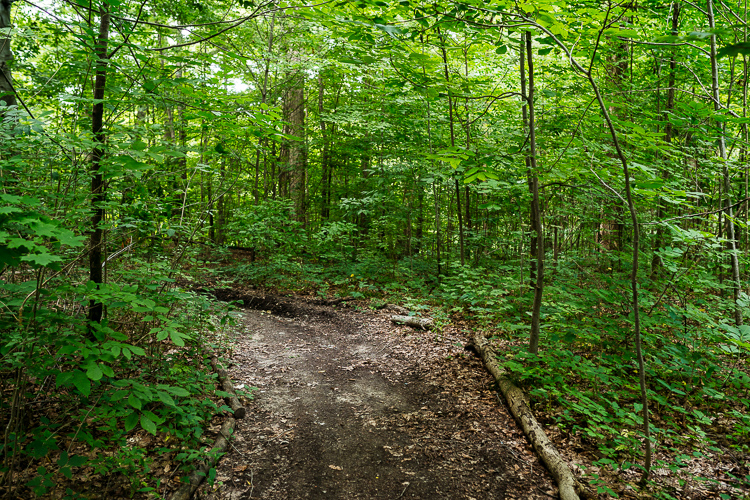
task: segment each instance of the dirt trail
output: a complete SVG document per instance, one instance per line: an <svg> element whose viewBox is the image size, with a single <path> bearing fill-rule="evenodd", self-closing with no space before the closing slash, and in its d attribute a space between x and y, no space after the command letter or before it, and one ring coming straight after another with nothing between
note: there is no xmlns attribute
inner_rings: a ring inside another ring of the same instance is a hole
<svg viewBox="0 0 750 500"><path fill-rule="evenodd" d="M248 416L237 427L233 449L219 464L216 486L203 485L197 498L212 499L504 499L556 498L557 488L490 387L491 381L478 360L462 348L459 337L447 332L443 336L390 325L387 314L358 312L349 307L319 305L300 299L249 296L226 291L222 298L243 298L247 307L242 314L242 333L234 348L230 373L236 384L258 388L255 400L247 404Z"/></svg>

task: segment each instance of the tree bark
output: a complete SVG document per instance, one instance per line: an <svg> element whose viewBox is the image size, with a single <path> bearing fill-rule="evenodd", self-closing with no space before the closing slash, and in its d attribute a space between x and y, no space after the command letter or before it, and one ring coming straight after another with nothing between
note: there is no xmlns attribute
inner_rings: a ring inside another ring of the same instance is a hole
<svg viewBox="0 0 750 500"><path fill-rule="evenodd" d="M207 460L190 475L187 482L170 497L170 500L190 500L208 474L210 469L214 467L227 448L229 444L229 440L233 432L236 421L235 418L229 417L224 423L221 428L219 437L215 440L214 444L208 454Z"/></svg>
<svg viewBox="0 0 750 500"><path fill-rule="evenodd" d="M676 49L673 49L670 59L667 94L667 100L664 111L665 127L665 142L670 145L676 132L670 120L670 115L674 108L675 102L676 70L677 63L676 58ZM663 264L657 252L661 247L663 239L664 228L661 225L657 226L653 247L654 249L654 254L652 258L651 267L652 277L655 277L657 271ZM681 4L678 2L672 2L671 34L676 37L679 32L679 18L681 10ZM665 201L660 197L657 203L657 212L656 217L658 221L665 216ZM669 177L669 173L667 169L662 172L662 178L666 181Z"/></svg>
<svg viewBox="0 0 750 500"><path fill-rule="evenodd" d="M529 183L532 196L531 210L531 219L535 234L532 240L535 244L535 276L529 348L529 352L537 355L540 333L540 314L544 283L544 236L541 221L541 214L539 196L539 186L537 173L534 95L534 71L532 53L531 33L527 31L525 36L528 71L528 93L527 97L528 109L528 123L526 123L528 129L530 150L527 160Z"/></svg>
<svg viewBox="0 0 750 500"><path fill-rule="evenodd" d="M285 167L289 182L288 193L294 204L295 219L305 225L306 219L306 149L304 139L305 114L304 99L304 79L301 72L298 73L290 76L289 88L285 91L283 107L284 117L287 123L284 127L284 133L295 137L295 139L285 141L282 152L282 156L286 163ZM292 59L296 62L298 55L293 55Z"/></svg>
<svg viewBox="0 0 750 500"><path fill-rule="evenodd" d="M103 206L106 198L105 185L101 169L106 137L103 127L104 96L105 92L107 72L107 51L110 19L109 6L105 2L101 8L99 32L95 49L96 67L93 97L95 101L92 111L92 130L96 144L93 150L90 172L91 176L91 189L92 203L91 232L89 248L89 279L98 285L102 283L102 261L104 232L101 226L105 217L105 210ZM91 299L88 314L89 321L97 323L101 321L103 313L103 303Z"/></svg>
<svg viewBox="0 0 750 500"><path fill-rule="evenodd" d="M394 315L390 318L393 323L398 324L404 324L411 327L424 330L428 330L432 327L434 323L432 319L428 318L422 318L411 316Z"/></svg>
<svg viewBox="0 0 750 500"><path fill-rule="evenodd" d="M13 55L11 49L11 41L10 37L0 36L0 101L5 102L7 106L16 105L16 101L15 92L12 83L12 77L9 63L13 60ZM13 0L0 0L0 29L11 28L11 5Z"/></svg>
<svg viewBox="0 0 750 500"><path fill-rule="evenodd" d="M246 409L239 401L236 395L233 383L229 377L225 368L220 363L218 357L214 355L211 358L211 365L213 369L217 374L218 380L218 385L229 395L224 398L226 403L229 405L233 412L233 417L236 419L243 419L246 415Z"/></svg>
<svg viewBox="0 0 750 500"><path fill-rule="evenodd" d="M456 196L457 212L459 234L460 256L461 265L463 266L465 261L464 242L463 216L461 206L461 192L458 177L454 178ZM452 94L450 88L448 90L448 103L451 146L455 149L455 134L454 125L453 102ZM447 51L445 46L446 40L438 27L438 34L442 41L441 48L444 67L444 76L447 85L450 85L450 79L448 65Z"/></svg>

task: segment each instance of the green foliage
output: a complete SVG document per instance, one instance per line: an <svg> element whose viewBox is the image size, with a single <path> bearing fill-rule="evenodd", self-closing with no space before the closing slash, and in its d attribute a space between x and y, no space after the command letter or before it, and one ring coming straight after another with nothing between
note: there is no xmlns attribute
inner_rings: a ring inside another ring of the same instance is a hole
<svg viewBox="0 0 750 500"><path fill-rule="evenodd" d="M302 249L301 240L302 234L300 224L293 220L293 204L286 200L268 200L258 205L236 212L234 220L227 225L226 232L227 239L241 246L253 248L259 256L270 256L277 253L293 255Z"/></svg>
<svg viewBox="0 0 750 500"><path fill-rule="evenodd" d="M628 342L632 314L618 306L616 296L627 291L627 281L613 279L605 275L583 286L558 278L554 285L547 287L547 300L544 307L546 349L538 356L527 354L523 345L516 345L500 363L527 388L539 408L552 415L561 428L598 448L602 458L596 464L616 470L637 465L641 459L643 407L639 399L636 360ZM733 428L739 430L729 438L729 446L744 452L750 403L750 377L736 366L728 356L735 356L745 330L720 323L727 305L718 295L704 295L709 290L717 291L722 287L716 280L702 281L704 296L681 304L652 303L651 313L644 318L644 344L646 348L646 369L652 418L652 439L660 456L659 467L671 468L676 474L688 465L680 450L708 450L712 453L720 453L719 444L713 436L724 433L718 429ZM698 268L692 267L672 284L689 297L696 282L705 279ZM592 484L606 489L606 485L593 476ZM652 300L658 300L658 294L645 294ZM554 307L559 300L563 308Z"/></svg>

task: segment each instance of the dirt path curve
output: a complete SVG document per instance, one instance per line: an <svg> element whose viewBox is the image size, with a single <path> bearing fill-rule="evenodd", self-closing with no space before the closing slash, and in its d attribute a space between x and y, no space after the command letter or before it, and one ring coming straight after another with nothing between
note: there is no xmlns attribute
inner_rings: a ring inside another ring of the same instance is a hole
<svg viewBox="0 0 750 500"><path fill-rule="evenodd" d="M551 477L536 458L505 408L500 404L478 359L463 350L459 337L448 332L442 335L390 325L387 314L355 311L350 307L316 305L303 299L253 296L227 291L222 298L243 299L242 332L235 345L230 373L236 384L258 388L255 400L247 404L248 416L238 424L233 450L219 463L216 486L203 485L197 498L210 499L512 499L554 498L558 494Z"/></svg>

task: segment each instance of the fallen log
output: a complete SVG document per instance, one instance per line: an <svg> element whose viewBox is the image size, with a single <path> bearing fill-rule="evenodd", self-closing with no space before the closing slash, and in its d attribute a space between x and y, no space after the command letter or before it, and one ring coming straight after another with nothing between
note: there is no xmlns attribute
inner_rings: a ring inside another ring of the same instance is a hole
<svg viewBox="0 0 750 500"><path fill-rule="evenodd" d="M233 411L234 418L239 419L243 419L246 415L246 410L237 398L233 384L226 371L219 362L218 357L214 355L211 359L211 365L214 370L217 373L220 386L229 395L224 398L228 406L230 406Z"/></svg>
<svg viewBox="0 0 750 500"><path fill-rule="evenodd" d="M586 498L595 498L576 480L568 466L533 415L523 391L507 378L507 373L499 367L495 354L481 333L474 332L473 345L484 361L485 366L495 379L510 408L511 412L522 428L537 453L558 484L560 500L577 500L581 497Z"/></svg>
<svg viewBox="0 0 750 500"><path fill-rule="evenodd" d="M428 330L435 324L431 318L422 318L413 316L397 315L391 316L391 321L396 324L405 324L405 325L424 330Z"/></svg>
<svg viewBox="0 0 750 500"><path fill-rule="evenodd" d="M227 447L236 422L235 418L229 417L221 427L220 434L215 441L206 459L201 466L196 469L189 477L189 481L181 486L170 498L170 500L187 500L191 499L193 495L209 472L216 464L221 455L224 453Z"/></svg>

